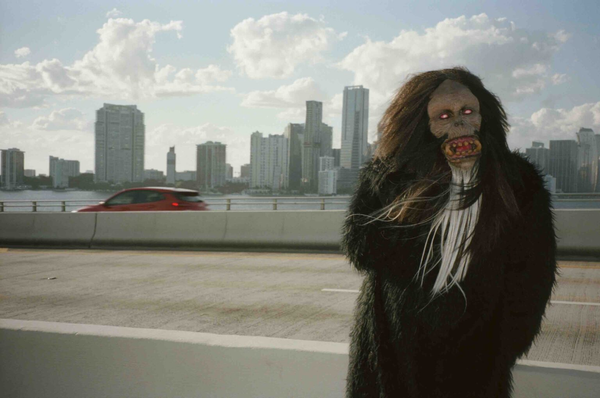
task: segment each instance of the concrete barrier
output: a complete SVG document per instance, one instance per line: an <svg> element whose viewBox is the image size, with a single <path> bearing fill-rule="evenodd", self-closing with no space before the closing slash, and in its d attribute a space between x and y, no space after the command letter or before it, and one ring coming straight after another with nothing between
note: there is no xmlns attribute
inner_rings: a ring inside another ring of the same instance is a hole
<svg viewBox="0 0 600 398"><path fill-rule="evenodd" d="M200 249L243 249L248 250L254 248L262 250L339 250L340 232L344 215L343 211L213 211L206 212L98 213L96 233L90 247L95 248L126 247L130 248L141 247L150 247Z"/></svg>
<svg viewBox="0 0 600 398"><path fill-rule="evenodd" d="M226 212L123 212L115 213L98 213L96 231L91 248L116 247L171 247L175 248L186 247L218 246L222 244L227 224Z"/></svg>
<svg viewBox="0 0 600 398"><path fill-rule="evenodd" d="M96 214L90 213L18 213L9 212L0 214L0 244L8 246L37 246L88 247L94 234Z"/></svg>
<svg viewBox="0 0 600 398"><path fill-rule="evenodd" d="M323 397L343 397L348 360L348 344L243 336L228 336L187 332L13 320L0 320L0 390L5 398L72 397L174 397L248 398ZM515 398L543 397L548 398L593 398L600 390L600 367L559 366L551 364L523 362L514 368Z"/></svg>
<svg viewBox="0 0 600 398"><path fill-rule="evenodd" d="M0 246L58 246L107 248L213 249L218 250L233 249L254 250L287 250L291 251L312 250L339 251L341 228L346 212L339 210L315 211L220 211L198 212L141 212L97 213L0 213ZM600 257L600 210L555 210L559 253L563 256L583 256Z"/></svg>
<svg viewBox="0 0 600 398"><path fill-rule="evenodd" d="M557 228L558 248L559 252L563 255L596 256L600 256L600 210L576 209L571 210L555 210L555 220Z"/></svg>

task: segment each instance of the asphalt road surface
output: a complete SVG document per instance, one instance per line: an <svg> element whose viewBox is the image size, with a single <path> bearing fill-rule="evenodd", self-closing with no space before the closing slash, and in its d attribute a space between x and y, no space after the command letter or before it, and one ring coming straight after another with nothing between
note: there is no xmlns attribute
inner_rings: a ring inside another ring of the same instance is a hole
<svg viewBox="0 0 600 398"><path fill-rule="evenodd" d="M344 257L336 254L299 254L277 253L58 250L0 249L0 318L192 331L222 334L253 335L319 341L348 342L355 301L362 277L352 270ZM543 332L526 359L540 361L584 365L600 366L600 262L564 262L560 263L561 275L543 326Z"/></svg>

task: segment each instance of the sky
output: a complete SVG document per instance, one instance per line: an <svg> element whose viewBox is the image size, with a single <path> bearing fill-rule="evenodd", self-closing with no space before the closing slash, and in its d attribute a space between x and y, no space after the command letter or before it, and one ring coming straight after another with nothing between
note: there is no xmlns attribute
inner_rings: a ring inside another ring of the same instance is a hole
<svg viewBox="0 0 600 398"><path fill-rule="evenodd" d="M250 161L250 135L257 130L265 135L282 133L288 123L304 123L306 100L323 101L323 121L333 127L334 147L340 148L343 87L359 84L370 90L369 143L375 140L377 124L395 92L412 73L463 65L481 78L488 89L499 96L509 116L511 130L508 137L510 148L525 150L534 140L546 143L552 139L574 139L580 127L591 128L600 135L600 4L597 0L545 1L364 1L162 1L21 1L0 0L0 147L25 150L25 168L48 174L49 155L81 162L81 171L94 170L94 124L96 111L106 103L137 106L145 115L146 137L145 168L166 171L166 152L175 145L178 171L195 170L196 145L215 140L227 145L227 161L238 175L240 166Z"/></svg>

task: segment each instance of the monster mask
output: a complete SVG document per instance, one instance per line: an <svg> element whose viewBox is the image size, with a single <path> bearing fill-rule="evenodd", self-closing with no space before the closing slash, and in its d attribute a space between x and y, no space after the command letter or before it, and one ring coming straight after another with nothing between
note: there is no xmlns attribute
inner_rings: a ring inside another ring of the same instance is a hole
<svg viewBox="0 0 600 398"><path fill-rule="evenodd" d="M447 137L440 147L447 160L453 166L465 170L471 169L481 154L481 143L478 138L478 134L481 127L482 118L480 112L480 105L476 96L465 86L453 80L445 80L432 94L427 109L430 129L434 136L438 138Z"/></svg>

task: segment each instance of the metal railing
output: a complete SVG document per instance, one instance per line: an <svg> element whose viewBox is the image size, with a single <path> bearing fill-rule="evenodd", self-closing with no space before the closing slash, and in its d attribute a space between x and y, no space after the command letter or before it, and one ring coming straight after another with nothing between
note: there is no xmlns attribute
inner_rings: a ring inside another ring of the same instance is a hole
<svg viewBox="0 0 600 398"><path fill-rule="evenodd" d="M324 197L248 197L230 198L210 197L211 196L202 198L208 204L210 209L231 211L232 210L341 210L346 208L350 197L348 196ZM11 211L56 212L63 212L75 210L83 206L100 203L98 200L5 200L0 202L0 212Z"/></svg>
<svg viewBox="0 0 600 398"><path fill-rule="evenodd" d="M247 197L223 198L216 196L206 196L202 198L208 204L210 209L230 211L235 210L344 210L348 205L351 196L342 196L314 197L310 196L300 197ZM87 205L100 203L98 200L75 200L0 200L0 212L11 211L56 212L65 212L74 210ZM552 199L556 202L572 203L577 202L583 203L600 202L600 193L582 193L578 194L554 194Z"/></svg>
<svg viewBox="0 0 600 398"><path fill-rule="evenodd" d="M12 211L53 212L63 212L70 211L83 206L100 203L98 200L5 200L0 202L0 212ZM14 210L7 210L9 209L16 209ZM18 210L20 209L27 209L25 210Z"/></svg>

